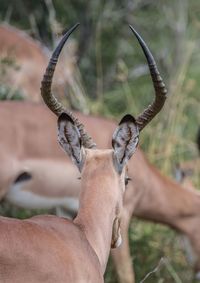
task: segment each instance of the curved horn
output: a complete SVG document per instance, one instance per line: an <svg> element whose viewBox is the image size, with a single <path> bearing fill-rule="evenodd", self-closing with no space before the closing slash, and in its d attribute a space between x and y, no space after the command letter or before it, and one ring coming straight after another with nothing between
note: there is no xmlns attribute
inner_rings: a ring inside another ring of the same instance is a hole
<svg viewBox="0 0 200 283"><path fill-rule="evenodd" d="M41 83L41 94L45 103L49 108L52 112L58 116L63 112L65 112L71 117L75 124L78 128L81 136L84 147L88 148L92 148L96 146L96 145L92 140L92 139L86 132L84 128L83 124L81 124L79 120L73 116L72 112L65 109L62 105L51 92L52 81L58 58L63 47L65 43L69 37L72 32L78 27L79 23L75 24L70 30L65 33L58 45L53 53L45 72L43 79Z"/></svg>
<svg viewBox="0 0 200 283"><path fill-rule="evenodd" d="M163 106L167 97L167 90L158 70L156 63L153 56L150 51L143 39L141 37L131 25L129 25L130 28L136 37L139 43L142 48L148 63L149 68L153 83L155 91L155 98L152 104L149 105L136 119L136 121L138 125L140 131L159 113Z"/></svg>

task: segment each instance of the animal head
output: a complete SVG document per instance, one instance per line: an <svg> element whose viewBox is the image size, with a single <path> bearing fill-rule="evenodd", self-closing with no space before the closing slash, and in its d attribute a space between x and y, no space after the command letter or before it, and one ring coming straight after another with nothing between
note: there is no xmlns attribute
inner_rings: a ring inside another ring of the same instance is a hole
<svg viewBox="0 0 200 283"><path fill-rule="evenodd" d="M58 139L61 146L78 168L82 175L82 188L87 182L87 186L99 187L99 193L101 193L100 187L107 185L112 188L113 197L116 201L115 216L113 223L113 227L112 248L117 246L121 243L120 228L120 215L122 208L122 199L125 186L125 180L127 180L125 169L128 161L131 157L136 149L139 138L139 133L153 118L163 107L166 97L167 92L165 86L159 73L154 59L145 42L135 30L130 26L131 31L134 33L140 44L146 57L149 67L155 91L155 99L136 119L130 115L125 115L114 132L112 140L112 150L97 150L96 145L91 138L86 132L83 125L72 113L64 108L51 93L51 86L54 72L58 59L60 53L66 41L70 35L76 28L80 24L77 24L65 34L55 50L51 58L43 79L41 89L41 93L44 100L47 105L58 117Z"/></svg>

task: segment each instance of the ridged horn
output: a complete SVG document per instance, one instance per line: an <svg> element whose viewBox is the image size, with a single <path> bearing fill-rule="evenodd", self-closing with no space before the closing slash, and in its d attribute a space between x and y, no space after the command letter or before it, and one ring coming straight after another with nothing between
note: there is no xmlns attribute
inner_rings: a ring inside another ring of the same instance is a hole
<svg viewBox="0 0 200 283"><path fill-rule="evenodd" d="M76 117L74 117L71 111L65 109L62 104L58 101L51 91L52 81L57 62L61 51L65 43L69 37L72 32L79 26L79 23L75 25L65 33L58 45L53 53L45 72L43 79L41 83L41 94L45 103L49 108L52 112L58 116L62 113L65 112L71 117L75 124L78 128L82 139L83 146L87 148L91 148L96 147L96 145L92 140L92 139L86 132L83 125Z"/></svg>
<svg viewBox="0 0 200 283"><path fill-rule="evenodd" d="M142 48L148 63L149 69L152 79L153 84L155 91L155 96L154 100L136 119L136 121L138 125L140 131L159 113L163 106L167 97L167 90L158 70L155 60L145 42L141 37L131 25L129 25L130 28L136 37L139 43Z"/></svg>

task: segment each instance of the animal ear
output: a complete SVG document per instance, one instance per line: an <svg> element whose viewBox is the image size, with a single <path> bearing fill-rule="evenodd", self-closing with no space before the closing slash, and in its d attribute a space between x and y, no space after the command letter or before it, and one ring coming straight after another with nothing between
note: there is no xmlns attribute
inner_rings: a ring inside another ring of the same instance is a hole
<svg viewBox="0 0 200 283"><path fill-rule="evenodd" d="M81 137L78 129L74 123L74 122L70 116L64 112L59 116L58 121L58 139L59 143L64 150L69 156L76 165L78 168L80 172L82 168L84 161L84 150L81 145Z"/></svg>
<svg viewBox="0 0 200 283"><path fill-rule="evenodd" d="M114 150L114 163L116 168L119 173L121 173L124 166L131 157L135 151L138 144L139 138L139 130L136 121L134 117L130 115L125 115L120 122L119 125L115 131L113 135L112 141L112 145Z"/></svg>

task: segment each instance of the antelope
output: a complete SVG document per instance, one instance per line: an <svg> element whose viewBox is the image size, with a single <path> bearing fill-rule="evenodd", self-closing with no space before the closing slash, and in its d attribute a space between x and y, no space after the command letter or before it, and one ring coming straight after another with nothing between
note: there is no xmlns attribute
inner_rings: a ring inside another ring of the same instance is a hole
<svg viewBox="0 0 200 283"><path fill-rule="evenodd" d="M136 214L139 218L168 225L180 232L185 233L190 229L189 238L196 244L193 247L197 254L197 259L199 262L199 238L192 235L199 226L199 210L197 206L192 209L193 216L190 218L195 220L187 229L187 221L185 203L183 200L188 198L188 203L197 202L200 195L196 192L185 193L185 190L178 184L161 175L157 169L150 164L145 157L142 151L138 148L129 163L129 175L134 181L129 182L128 187L125 193L124 203L124 207L122 215L122 223L123 242L122 246L118 249L114 251L116 265L118 266L117 271L120 271L120 282L134 282L132 279L128 281L124 281L127 277L131 278L130 273L124 273L127 269L126 262L130 263L130 267L132 271L132 261L129 252L127 231L130 219ZM14 184L10 185L13 190L11 196L11 202L27 208L48 208L60 205L69 211L73 215L77 212L78 206L78 197L80 186L79 175L75 168L71 166L69 162L58 158L59 154L59 148L56 157L54 156L50 159L45 156L43 160L37 152L41 149L42 138L35 129L35 133L31 134L27 143L23 142L21 149L26 149L25 154L30 150L30 143L35 142L33 145L33 152L29 152L31 160L20 160L20 163L16 166L20 171L23 177L24 169L28 176L30 172L30 179L22 180L16 177L19 180ZM46 120L47 111L42 106L25 104L18 102L3 102L0 106L0 113L7 109L9 119L10 113L21 112L28 117L28 113L32 113L32 117L42 117ZM115 123L101 118L96 118L83 116L91 125L95 124L98 130L102 121L105 128L114 128ZM54 119L48 124L50 132L54 125ZM104 136L104 146L108 145L106 136L110 134L106 132ZM51 151L57 151L56 146L52 141L51 146ZM14 148L16 135L14 130L12 139ZM11 159L6 163L8 172L11 164ZM181 230L177 221L185 223ZM36 130L38 125L32 120L32 124ZM17 116L12 118L16 123L13 128L17 125ZM46 133L47 141L51 140L51 136ZM30 136L30 130L28 126L25 129ZM144 181L147 175L150 176L148 182ZM18 171L13 171L14 176L18 176ZM169 216L172 210L175 217ZM94 132L94 137L98 136L98 132ZM33 159L35 153L37 159ZM195 269L198 271L198 264ZM172 208L170 203L174 203ZM28 119L27 124L31 123ZM22 122L22 116L19 121ZM134 202L132 196L135 196ZM145 200L140 202L141 198ZM16 152L13 150L12 155ZM55 134L52 130L52 135ZM21 191L16 190L20 188Z"/></svg>
<svg viewBox="0 0 200 283"><path fill-rule="evenodd" d="M8 66L6 70L6 74L1 78L2 82L6 85L11 85L14 89L12 90L21 90L25 98L31 101L37 102L41 102L41 97L39 94L40 83L43 72L48 62L50 52L47 47L44 46L36 40L32 39L28 34L23 31L13 27L7 24L0 24L0 36L1 40L0 51L0 56L2 60L9 60L14 64L10 67ZM76 48L75 44L71 42L68 49L68 53L70 54L70 57L63 54L61 63L58 72L54 75L56 75L56 84L54 85L54 89L59 95L59 97L63 97L63 90L68 83L70 85L72 80L73 74L75 70L75 56ZM62 71L62 80L60 75Z"/></svg>
<svg viewBox="0 0 200 283"><path fill-rule="evenodd" d="M52 55L42 81L41 92L43 99L52 112L58 116L58 140L61 146L75 164L81 174L81 184L80 205L77 216L71 221L53 216L38 216L25 220L12 219L1 217L0 222L1 231L0 240L1 257L0 266L1 279L6 282L104 282L103 277L109 255L110 247L114 248L119 246L122 240L120 230L123 194L125 190L126 164L135 151L138 143L139 133L163 107L166 97L166 89L157 69L154 59L145 43L136 31L130 26L143 49L149 65L156 92L156 100L136 118L130 115L124 116L113 134L112 143L113 150L97 150L95 144L85 130L84 127L74 115L63 107L51 93L51 82L59 55L67 39L78 25L78 23L65 34Z"/></svg>
<svg viewBox="0 0 200 283"><path fill-rule="evenodd" d="M5 164L0 169L1 191L1 198L8 191L7 198L14 203L22 207L41 208L47 208L57 206L61 206L67 209L74 214L78 209L78 197L80 186L79 174L63 156L61 151L57 146L55 135L55 119L54 115L48 112L43 106L19 102L2 102L0 105L0 118L1 141L0 152L1 164ZM199 238L195 236L196 229L199 234L199 194L196 192L186 192L180 185L161 175L157 169L148 162L142 151L138 148L129 163L129 175L133 181L129 183L124 198L124 207L122 215L122 224L123 242L122 246L118 249L113 254L121 282L134 282L134 276L128 243L128 228L132 215L148 220L165 224L187 235L193 244L193 247L197 254L195 271L200 271L200 247ZM76 112L75 115L86 124L87 129L102 148L108 147L109 138L117 125L114 122L98 117L87 116ZM191 208L190 224L188 226L188 216ZM104 135L99 130L101 126L104 130ZM191 205L187 208L185 204L186 201ZM43 128L49 129L44 133ZM192 203L196 204L191 209Z"/></svg>
<svg viewBox="0 0 200 283"><path fill-rule="evenodd" d="M63 156L61 151L57 145L55 135L55 117L41 105L36 105L28 103L16 102L2 102L0 105L0 119L1 141L0 152L1 164L5 164L0 169L1 191L1 197L8 192L7 199L16 204L23 207L40 208L48 208L58 206L63 207L73 214L77 212L78 208L78 198L80 187L79 173ZM197 255L195 269L198 273L200 269L200 246L199 239L196 235L196 230L199 235L199 194L193 191L188 192L179 185L161 174L154 166L149 163L141 149L139 147L129 162L129 176L133 179L129 183L124 198L124 208L122 214L122 221L123 245L112 253L119 274L120 282L126 282L130 283L134 282L134 273L132 267L132 261L130 256L128 240L128 227L133 215L147 220L165 224L187 235L190 240ZM86 126L87 131L90 132L98 143L100 147L105 148L109 145L109 139L116 126L115 122L98 117L89 116L76 112L75 114ZM104 130L103 136L99 130L102 126ZM190 218L190 225L187 224ZM42 129L47 129L45 133ZM190 204L188 208L186 202ZM193 203L196 204L191 208Z"/></svg>
<svg viewBox="0 0 200 283"><path fill-rule="evenodd" d="M14 67L8 69L5 78L3 79L3 83L11 85L15 87L15 89L22 89L25 96L31 100L36 102L41 100L38 90L40 86L40 82L42 75L42 73L48 61L48 58L44 48L36 40L34 41L28 34L10 26L5 24L0 25L0 30L1 44L0 49L1 59L6 59L8 58L13 61Z"/></svg>

